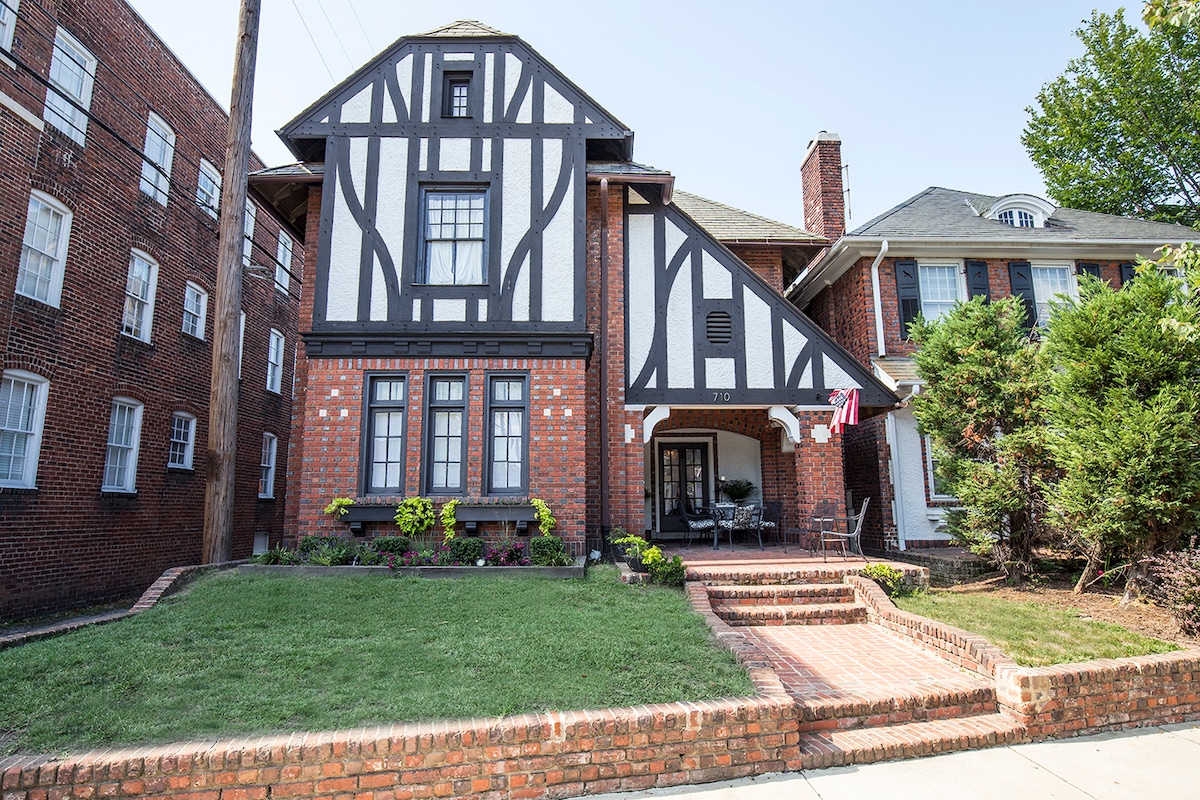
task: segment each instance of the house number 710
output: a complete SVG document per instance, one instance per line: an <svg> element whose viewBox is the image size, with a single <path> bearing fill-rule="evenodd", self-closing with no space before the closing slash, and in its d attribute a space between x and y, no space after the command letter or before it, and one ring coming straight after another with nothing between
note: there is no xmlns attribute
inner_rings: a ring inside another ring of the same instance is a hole
<svg viewBox="0 0 1200 800"><path fill-rule="evenodd" d="M713 392L713 402L730 402L731 396L729 392Z"/></svg>

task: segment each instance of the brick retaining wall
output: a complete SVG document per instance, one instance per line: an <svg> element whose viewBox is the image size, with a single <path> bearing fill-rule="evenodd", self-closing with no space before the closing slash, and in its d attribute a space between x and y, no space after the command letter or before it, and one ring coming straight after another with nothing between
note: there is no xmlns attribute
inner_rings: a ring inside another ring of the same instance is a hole
<svg viewBox="0 0 1200 800"><path fill-rule="evenodd" d="M906 637L952 663L995 680L997 699L1002 711L1025 726L1028 739L1074 736L1112 730L1200 719L1200 648L1163 654L1116 659L1104 659L1045 667L1022 667L981 636L898 609L875 583L853 574L847 578L868 608L869 620Z"/></svg>

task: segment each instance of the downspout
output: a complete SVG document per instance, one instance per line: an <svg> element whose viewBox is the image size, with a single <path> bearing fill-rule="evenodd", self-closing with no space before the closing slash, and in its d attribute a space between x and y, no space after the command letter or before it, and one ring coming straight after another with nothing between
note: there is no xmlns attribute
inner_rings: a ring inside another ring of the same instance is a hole
<svg viewBox="0 0 1200 800"><path fill-rule="evenodd" d="M879 357L886 357L887 353L884 335L884 326L882 314L882 306L879 273L879 265L888 252L889 246L888 240L884 239L881 243L880 249L871 266L871 274L874 316Z"/></svg>
<svg viewBox="0 0 1200 800"><path fill-rule="evenodd" d="M608 225L609 203L608 178L604 177L600 179L600 303L600 323L597 331L600 357L599 372L599 415L600 446L598 471L600 484L600 517L601 537L607 539L610 527L609 498L609 441L608 418L608 354L607 350L608 308L608 270L609 266L608 239Z"/></svg>

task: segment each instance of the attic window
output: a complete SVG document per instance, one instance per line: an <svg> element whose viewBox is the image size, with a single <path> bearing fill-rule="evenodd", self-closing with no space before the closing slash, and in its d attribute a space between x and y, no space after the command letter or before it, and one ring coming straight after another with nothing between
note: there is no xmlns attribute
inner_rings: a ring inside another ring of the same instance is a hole
<svg viewBox="0 0 1200 800"><path fill-rule="evenodd" d="M458 118L471 118L471 72L446 72L443 90L443 117Z"/></svg>
<svg viewBox="0 0 1200 800"><path fill-rule="evenodd" d="M999 221L1014 227L1025 227L1030 228L1035 227L1035 222L1033 214L1024 210L1014 210L1010 209L1002 212L997 217Z"/></svg>
<svg viewBox="0 0 1200 800"><path fill-rule="evenodd" d="M728 344L732 339L732 319L729 311L715 310L708 313L706 320L706 334L708 342L715 345Z"/></svg>

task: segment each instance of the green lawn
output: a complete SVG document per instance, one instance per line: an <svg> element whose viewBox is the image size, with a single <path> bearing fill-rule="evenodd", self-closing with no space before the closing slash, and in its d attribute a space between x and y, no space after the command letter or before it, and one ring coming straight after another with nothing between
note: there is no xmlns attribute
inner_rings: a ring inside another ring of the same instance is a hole
<svg viewBox="0 0 1200 800"><path fill-rule="evenodd" d="M896 605L904 610L947 623L982 636L999 646L1018 663L1027 666L1041 666L1103 658L1115 658L1168 652L1179 649L1176 645L1144 636L1113 624L1083 619L1073 610L1036 602L1016 602L973 594L935 591L894 599Z"/></svg>
<svg viewBox="0 0 1200 800"><path fill-rule="evenodd" d="M614 569L592 569L584 580L478 578L451 580L364 577L312 578L219 574L200 579L185 592L132 619L0 652L0 755L15 752L57 752L99 745L149 744L183 739L346 727L382 723L600 707L750 695L754 686L729 652L715 644L680 590L620 585Z"/></svg>

